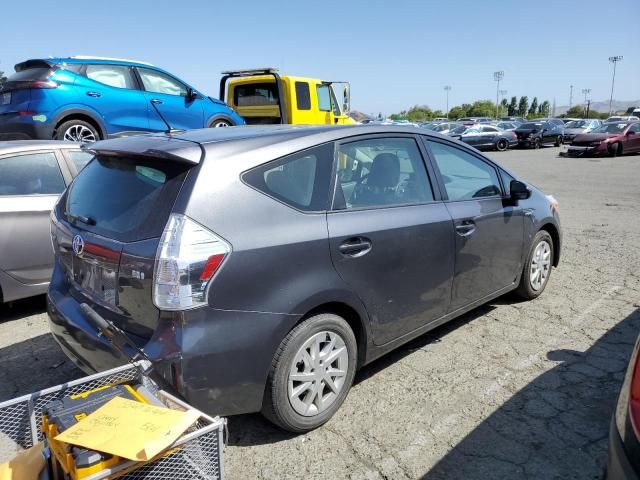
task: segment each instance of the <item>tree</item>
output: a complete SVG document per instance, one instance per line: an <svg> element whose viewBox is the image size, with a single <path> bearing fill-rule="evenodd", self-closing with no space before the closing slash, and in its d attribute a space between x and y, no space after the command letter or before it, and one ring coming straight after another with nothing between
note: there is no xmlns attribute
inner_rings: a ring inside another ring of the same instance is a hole
<svg viewBox="0 0 640 480"><path fill-rule="evenodd" d="M508 108L508 116L515 116L517 112L517 100L516 96L512 96Z"/></svg>
<svg viewBox="0 0 640 480"><path fill-rule="evenodd" d="M584 116L585 112L584 106L580 104L572 106L570 109L568 109L564 116L570 118L581 118Z"/></svg>
<svg viewBox="0 0 640 480"><path fill-rule="evenodd" d="M530 115L534 115L537 113L538 105L538 101L537 97L534 97L532 101L531 105L528 111L529 116Z"/></svg>
<svg viewBox="0 0 640 480"><path fill-rule="evenodd" d="M518 115L523 117L527 114L528 106L528 97L526 96L521 96L518 105L518 109L517 111Z"/></svg>
<svg viewBox="0 0 640 480"><path fill-rule="evenodd" d="M452 119L458 119L467 116L467 113L463 106L454 106L456 107L452 107L449 111L449 118Z"/></svg>
<svg viewBox="0 0 640 480"><path fill-rule="evenodd" d="M7 81L7 77L5 76L3 71L0 71L0 84L1 84Z"/></svg>
<svg viewBox="0 0 640 480"><path fill-rule="evenodd" d="M509 105L509 103L506 98L503 98L501 102L500 101L499 116L505 115L504 114L508 111Z"/></svg>
<svg viewBox="0 0 640 480"><path fill-rule="evenodd" d="M473 103L468 111L466 116L483 117L490 117L492 118L495 113L495 104L490 100L483 100L481 101L477 101Z"/></svg>

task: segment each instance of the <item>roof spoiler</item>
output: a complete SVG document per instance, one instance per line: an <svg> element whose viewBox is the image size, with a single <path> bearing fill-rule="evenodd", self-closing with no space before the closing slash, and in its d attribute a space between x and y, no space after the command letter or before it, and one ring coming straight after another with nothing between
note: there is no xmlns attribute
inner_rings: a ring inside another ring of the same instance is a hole
<svg viewBox="0 0 640 480"><path fill-rule="evenodd" d="M15 65L14 68L16 72L20 72L26 70L36 68L50 68L55 65L54 63L44 59L30 59Z"/></svg>
<svg viewBox="0 0 640 480"><path fill-rule="evenodd" d="M83 145L81 149L98 154L113 156L138 156L161 159L192 166L200 163L204 154L203 148L199 143L174 137L170 135L140 135L100 141L87 145Z"/></svg>

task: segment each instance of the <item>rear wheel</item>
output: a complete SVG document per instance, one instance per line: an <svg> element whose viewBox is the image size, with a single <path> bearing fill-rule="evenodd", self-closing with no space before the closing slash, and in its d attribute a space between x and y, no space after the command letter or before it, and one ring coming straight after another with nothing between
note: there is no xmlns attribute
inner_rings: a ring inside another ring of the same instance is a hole
<svg viewBox="0 0 640 480"><path fill-rule="evenodd" d="M55 136L55 140L61 140L74 142L87 143L94 142L100 139L100 135L94 126L87 122L82 120L73 119L65 122L58 126Z"/></svg>
<svg viewBox="0 0 640 480"><path fill-rule="evenodd" d="M496 150L500 151L504 151L507 150L508 146L508 143L506 139L500 139L496 144Z"/></svg>
<svg viewBox="0 0 640 480"><path fill-rule="evenodd" d="M296 433L301 433L314 429L328 421L343 403L352 384L355 372L357 355L357 346L355 336L346 321L340 317L332 314L319 314L306 320L294 328L281 343L275 355L267 382L262 413L269 420L283 429Z"/></svg>
<svg viewBox="0 0 640 480"><path fill-rule="evenodd" d="M541 230L534 237L530 251L524 266L519 286L517 288L516 293L524 299L529 300L537 298L544 290L550 277L554 252L553 240L547 231Z"/></svg>

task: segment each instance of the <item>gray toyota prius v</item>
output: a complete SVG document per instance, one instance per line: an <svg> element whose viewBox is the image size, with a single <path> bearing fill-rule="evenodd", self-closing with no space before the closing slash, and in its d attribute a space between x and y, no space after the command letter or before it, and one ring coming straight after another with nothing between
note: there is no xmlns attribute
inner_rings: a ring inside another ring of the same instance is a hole
<svg viewBox="0 0 640 480"><path fill-rule="evenodd" d="M294 432L305 432L327 422L345 400L357 369L406 342L478 306L512 290L525 299L534 299L544 291L553 267L558 265L562 238L556 201L463 143L427 130L395 126L333 126L311 127L271 126L200 130L114 139L90 145L94 157L60 198L52 215L51 234L55 252L55 267L47 298L52 334L69 357L87 373L110 368L126 360L93 325L99 316L122 330L151 358L163 380L193 405L211 414L228 415L259 411L278 426Z"/></svg>

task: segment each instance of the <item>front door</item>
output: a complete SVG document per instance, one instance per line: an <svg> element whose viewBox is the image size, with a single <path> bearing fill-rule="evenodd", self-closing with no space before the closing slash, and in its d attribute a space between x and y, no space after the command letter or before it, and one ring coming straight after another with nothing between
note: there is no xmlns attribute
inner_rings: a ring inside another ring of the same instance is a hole
<svg viewBox="0 0 640 480"><path fill-rule="evenodd" d="M87 105L101 116L106 127L108 135L118 135L136 133L149 130L148 110L149 106L142 92L138 89L130 67L122 65L100 64L89 64L84 67L84 76L77 79L74 87L79 96L80 103Z"/></svg>
<svg viewBox="0 0 640 480"><path fill-rule="evenodd" d="M21 284L30 285L46 283L50 280L53 264L53 252L50 237L50 213L59 196L65 188L65 181L55 154L51 151L44 151L0 157L0 270Z"/></svg>
<svg viewBox="0 0 640 480"><path fill-rule="evenodd" d="M150 107L149 122L151 131L167 131L167 126L161 117L163 117L172 129L189 129L204 128L204 114L202 102L210 100L202 98L199 93L196 99L188 96L189 90L187 86L171 76L156 70L138 67L137 71L144 89L144 94Z"/></svg>
<svg viewBox="0 0 640 480"><path fill-rule="evenodd" d="M443 186L448 198L446 205L453 220L455 232L455 246L456 258L450 312L492 294L514 283L522 267L522 255L524 228L523 215L520 207L507 205L503 198L503 192L496 167L472 153L444 143L427 141L442 179Z"/></svg>
<svg viewBox="0 0 640 480"><path fill-rule="evenodd" d="M454 236L451 218L444 204L436 200L418 144L412 136L374 136L354 142L343 143L338 146L338 160L336 194L333 210L327 216L332 261L338 273L360 297L369 314L375 343L381 345L412 331L444 315L448 311L454 262Z"/></svg>

